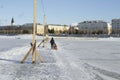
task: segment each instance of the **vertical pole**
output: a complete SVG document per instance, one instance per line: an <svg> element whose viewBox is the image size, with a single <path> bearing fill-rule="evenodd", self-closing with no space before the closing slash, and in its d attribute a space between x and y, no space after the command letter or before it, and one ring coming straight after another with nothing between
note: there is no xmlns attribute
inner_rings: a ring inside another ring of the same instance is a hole
<svg viewBox="0 0 120 80"><path fill-rule="evenodd" d="M34 0L34 8L33 21L34 22L33 25L33 42L32 40L33 48L33 52L32 59L32 63L35 63L36 61L36 51L35 53L36 47L36 0Z"/></svg>
<svg viewBox="0 0 120 80"><path fill-rule="evenodd" d="M32 42L34 45L36 38L36 0L34 0L34 12L33 16L34 15L33 20L34 24L33 22L33 42Z"/></svg>
<svg viewBox="0 0 120 80"><path fill-rule="evenodd" d="M32 50L32 63L35 64L36 62L36 57L37 55L40 60L40 62L43 62L39 54L37 53L36 48L36 0L34 0L34 12L33 23L34 21L33 28L33 37L32 46L25 56L23 60L22 59L21 63L25 63L24 62Z"/></svg>
<svg viewBox="0 0 120 80"><path fill-rule="evenodd" d="M45 33L45 14L43 17L43 41L44 39L43 43L43 47L45 47L45 39L44 41Z"/></svg>

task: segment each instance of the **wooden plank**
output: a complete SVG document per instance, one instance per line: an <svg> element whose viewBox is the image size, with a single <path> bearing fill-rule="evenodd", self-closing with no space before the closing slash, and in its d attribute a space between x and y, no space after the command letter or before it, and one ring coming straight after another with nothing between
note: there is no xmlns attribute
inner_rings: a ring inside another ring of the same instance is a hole
<svg viewBox="0 0 120 80"><path fill-rule="evenodd" d="M36 50L36 55L37 55L41 63L43 63L43 61L41 57L37 51Z"/></svg>
<svg viewBox="0 0 120 80"><path fill-rule="evenodd" d="M43 43L43 39L42 41L38 46L38 47Z"/></svg>
<svg viewBox="0 0 120 80"><path fill-rule="evenodd" d="M36 45L34 43L33 47L33 51L32 58L32 63L36 63L36 51L35 53L36 49Z"/></svg>
<svg viewBox="0 0 120 80"><path fill-rule="evenodd" d="M33 48L32 46L25 56L21 62L21 63L25 63L24 62L32 50Z"/></svg>

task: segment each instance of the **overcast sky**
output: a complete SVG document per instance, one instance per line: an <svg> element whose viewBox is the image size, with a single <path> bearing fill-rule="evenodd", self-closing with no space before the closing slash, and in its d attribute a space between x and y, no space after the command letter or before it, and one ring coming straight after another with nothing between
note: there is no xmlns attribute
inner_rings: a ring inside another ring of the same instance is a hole
<svg viewBox="0 0 120 80"><path fill-rule="evenodd" d="M112 21L110 20L116 18L120 18L120 0L43 0L44 7L46 16L46 22L49 24L68 24L68 25L75 22L80 22L86 20L102 20L108 22ZM12 17L14 18L15 24L20 24L29 23L33 22L33 0L0 0L0 25L10 24ZM44 15L42 7L41 0L37 0L37 22L39 23L43 23L43 15Z"/></svg>

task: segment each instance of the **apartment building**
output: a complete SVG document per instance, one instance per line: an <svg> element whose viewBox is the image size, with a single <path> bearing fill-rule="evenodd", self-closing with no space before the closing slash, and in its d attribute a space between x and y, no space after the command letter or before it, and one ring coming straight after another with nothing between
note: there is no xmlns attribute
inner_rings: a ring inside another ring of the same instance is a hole
<svg viewBox="0 0 120 80"><path fill-rule="evenodd" d="M44 35L48 33L48 25L45 25L45 26L41 24L37 25L37 34L39 35L43 35L44 33Z"/></svg>
<svg viewBox="0 0 120 80"><path fill-rule="evenodd" d="M110 24L111 23L108 23L100 20L96 21L98 20L94 21L85 21L81 22L78 24L79 32L85 34L111 34L111 28L112 28Z"/></svg>
<svg viewBox="0 0 120 80"><path fill-rule="evenodd" d="M115 34L120 34L120 19L112 19L112 33Z"/></svg>
<svg viewBox="0 0 120 80"><path fill-rule="evenodd" d="M45 30L45 32L47 32L48 33L50 30L54 30L54 32L55 34L60 34L61 32L68 31L69 30L69 26L66 25L58 25L58 24L48 24L48 25L46 25L46 27L43 27L43 25L37 25L37 34L43 35L44 31ZM45 29L44 28L45 28Z"/></svg>

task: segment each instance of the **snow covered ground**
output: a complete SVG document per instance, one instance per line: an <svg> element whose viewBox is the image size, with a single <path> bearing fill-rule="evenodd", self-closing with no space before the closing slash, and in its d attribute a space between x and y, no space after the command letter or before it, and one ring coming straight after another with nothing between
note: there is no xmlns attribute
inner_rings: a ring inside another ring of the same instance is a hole
<svg viewBox="0 0 120 80"><path fill-rule="evenodd" d="M32 40L32 35L22 35L8 36L4 36L0 35L0 80L120 80L120 38L88 38L68 37L54 37L56 42L58 46L58 50L56 51L50 49L50 46L49 41L47 44L45 48L39 47L37 50L41 56L43 60L44 63L40 63L38 59L36 64L31 64L31 54L26 60L25 64L20 64L20 62L30 48L30 43ZM41 43L42 38L41 36L37 36L37 44Z"/></svg>

